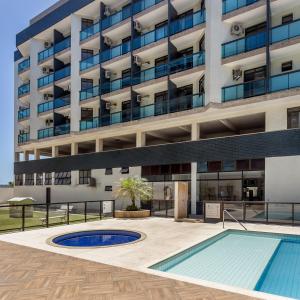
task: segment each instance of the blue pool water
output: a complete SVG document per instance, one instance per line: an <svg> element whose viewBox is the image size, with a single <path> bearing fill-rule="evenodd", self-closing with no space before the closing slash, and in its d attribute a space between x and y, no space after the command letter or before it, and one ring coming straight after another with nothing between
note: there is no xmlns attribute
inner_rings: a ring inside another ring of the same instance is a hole
<svg viewBox="0 0 300 300"><path fill-rule="evenodd" d="M56 244L61 246L78 247L86 247L105 246L109 246L130 243L138 240L141 238L141 234L136 232L127 231L121 230L94 230L92 231L86 231L71 233L59 236L53 239L52 242Z"/></svg>
<svg viewBox="0 0 300 300"><path fill-rule="evenodd" d="M192 247L151 267L153 269L174 274L192 277L193 278L211 281L229 285L299 299L300 299L300 236L286 235L228 230L206 241Z"/></svg>

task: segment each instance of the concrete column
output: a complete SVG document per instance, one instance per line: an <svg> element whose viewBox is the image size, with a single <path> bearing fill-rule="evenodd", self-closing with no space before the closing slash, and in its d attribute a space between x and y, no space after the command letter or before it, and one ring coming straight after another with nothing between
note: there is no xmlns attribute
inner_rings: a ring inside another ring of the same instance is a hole
<svg viewBox="0 0 300 300"><path fill-rule="evenodd" d="M206 49L205 58L206 69L205 74L205 101L207 105L210 102L221 102L222 75L221 46L223 37L223 33L222 10L222 1L218 0L210 0L206 2L206 13L209 18L206 18L205 48Z"/></svg>
<svg viewBox="0 0 300 300"><path fill-rule="evenodd" d="M79 184L79 171L75 170L77 171L71 171L71 186L75 186Z"/></svg>
<svg viewBox="0 0 300 300"><path fill-rule="evenodd" d="M29 152L28 151L24 151L24 160L27 161L29 160Z"/></svg>
<svg viewBox="0 0 300 300"><path fill-rule="evenodd" d="M266 111L265 116L265 123L266 131L270 131L283 130L287 129L287 109L284 107L276 107Z"/></svg>
<svg viewBox="0 0 300 300"><path fill-rule="evenodd" d="M58 147L56 146L52 146L52 158L58 157Z"/></svg>
<svg viewBox="0 0 300 300"><path fill-rule="evenodd" d="M138 131L136 134L136 147L144 147L146 144L146 134L144 132Z"/></svg>
<svg viewBox="0 0 300 300"><path fill-rule="evenodd" d="M40 160L40 150L35 148L34 151L34 159L36 160Z"/></svg>
<svg viewBox="0 0 300 300"><path fill-rule="evenodd" d="M102 152L103 150L103 140L101 139L96 139L95 143L96 141L96 152Z"/></svg>
<svg viewBox="0 0 300 300"><path fill-rule="evenodd" d="M76 143L72 143L71 146L71 155L77 155L78 153L78 144Z"/></svg>
<svg viewBox="0 0 300 300"><path fill-rule="evenodd" d="M200 136L200 125L197 123L192 123L191 128L191 140L194 141L199 140Z"/></svg>

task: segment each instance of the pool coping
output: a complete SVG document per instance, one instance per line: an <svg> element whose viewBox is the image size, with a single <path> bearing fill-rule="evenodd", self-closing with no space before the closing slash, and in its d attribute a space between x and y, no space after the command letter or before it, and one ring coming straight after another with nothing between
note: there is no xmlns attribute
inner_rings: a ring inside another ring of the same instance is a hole
<svg viewBox="0 0 300 300"><path fill-rule="evenodd" d="M59 248L74 249L88 249L107 248L115 247L133 244L143 241L147 236L145 233L138 231L128 230L117 228L107 228L109 229L104 228L106 229L90 230L78 230L69 232L62 234L58 234L50 237L46 239L46 243L51 246ZM99 246L88 246L84 247L74 246L66 246L57 244L53 242L54 239L58 237L70 234L77 233L87 232L91 232L92 231L125 231L140 234L140 238L134 241L125 243L111 245Z"/></svg>

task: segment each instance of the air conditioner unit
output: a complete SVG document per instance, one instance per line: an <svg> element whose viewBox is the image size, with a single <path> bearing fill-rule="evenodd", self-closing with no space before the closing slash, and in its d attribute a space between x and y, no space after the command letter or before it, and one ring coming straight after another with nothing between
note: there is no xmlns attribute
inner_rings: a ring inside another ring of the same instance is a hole
<svg viewBox="0 0 300 300"><path fill-rule="evenodd" d="M104 11L104 15L108 17L109 16L111 15L111 11L109 7L107 6L106 6Z"/></svg>
<svg viewBox="0 0 300 300"><path fill-rule="evenodd" d="M46 121L45 122L47 126L51 125L53 122L53 120L51 119L46 119Z"/></svg>
<svg viewBox="0 0 300 300"><path fill-rule="evenodd" d="M137 32L141 32L142 31L142 27L140 23L138 21L134 21L134 28Z"/></svg>
<svg viewBox="0 0 300 300"><path fill-rule="evenodd" d="M244 72L240 69L234 69L232 72L232 74L233 80L237 81L242 77L243 73Z"/></svg>
<svg viewBox="0 0 300 300"><path fill-rule="evenodd" d="M43 97L43 99L47 101L48 100L53 98L53 94L44 94Z"/></svg>
<svg viewBox="0 0 300 300"><path fill-rule="evenodd" d="M54 45L53 44L53 43L47 41L45 42L44 43L44 48L48 48Z"/></svg>
<svg viewBox="0 0 300 300"><path fill-rule="evenodd" d="M140 57L138 56L134 56L134 62L137 66L141 66L142 65L142 61Z"/></svg>
<svg viewBox="0 0 300 300"><path fill-rule="evenodd" d="M110 110L111 108L111 103L110 102L106 102L105 105L106 110Z"/></svg>
<svg viewBox="0 0 300 300"><path fill-rule="evenodd" d="M49 74L51 71L52 70L48 67L43 67L42 69L42 73L45 74Z"/></svg>
<svg viewBox="0 0 300 300"><path fill-rule="evenodd" d="M110 79L112 74L111 75L111 71L106 70L105 73L105 77L106 79Z"/></svg>
<svg viewBox="0 0 300 300"><path fill-rule="evenodd" d="M112 44L112 41L109 37L105 36L104 39L104 43L109 46L113 45Z"/></svg>
<svg viewBox="0 0 300 300"><path fill-rule="evenodd" d="M236 36L240 36L244 34L244 28L242 24L240 23L234 23L231 27L231 34Z"/></svg>
<svg viewBox="0 0 300 300"><path fill-rule="evenodd" d="M89 186L92 187L96 187L97 185L96 179L97 178L91 177L89 182Z"/></svg>
<svg viewBox="0 0 300 300"><path fill-rule="evenodd" d="M137 95L137 103L141 103L142 101L142 96L141 95Z"/></svg>

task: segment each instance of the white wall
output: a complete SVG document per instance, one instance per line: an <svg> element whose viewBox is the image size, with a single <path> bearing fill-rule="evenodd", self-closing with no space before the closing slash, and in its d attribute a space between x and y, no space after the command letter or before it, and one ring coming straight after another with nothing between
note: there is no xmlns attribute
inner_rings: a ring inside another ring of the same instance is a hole
<svg viewBox="0 0 300 300"><path fill-rule="evenodd" d="M270 158L266 158L265 163L265 200L273 202L300 202L300 156L289 156L291 157Z"/></svg>
<svg viewBox="0 0 300 300"><path fill-rule="evenodd" d="M0 188L0 203L4 203L11 198L13 198L14 194L14 190L13 187L4 187L6 188L2 187L4 188Z"/></svg>

